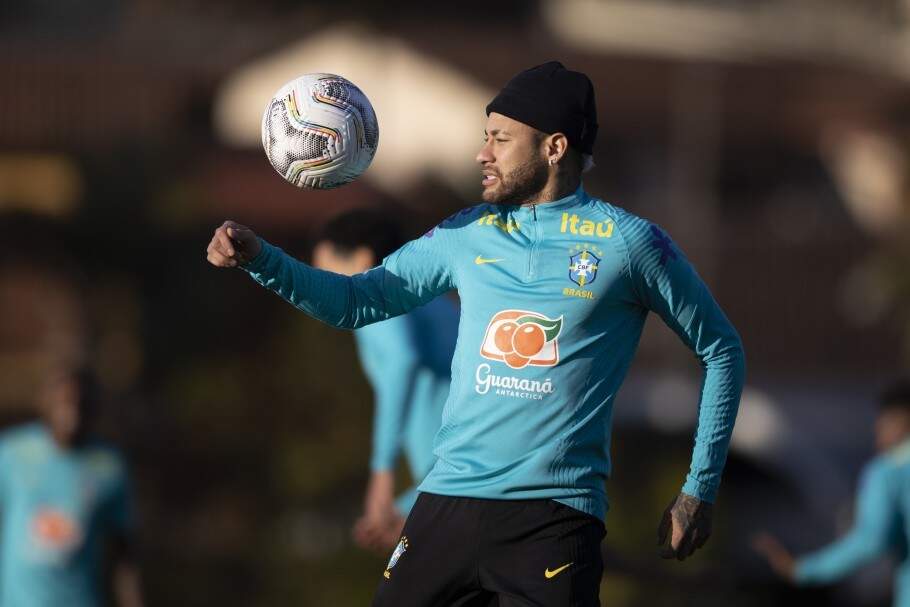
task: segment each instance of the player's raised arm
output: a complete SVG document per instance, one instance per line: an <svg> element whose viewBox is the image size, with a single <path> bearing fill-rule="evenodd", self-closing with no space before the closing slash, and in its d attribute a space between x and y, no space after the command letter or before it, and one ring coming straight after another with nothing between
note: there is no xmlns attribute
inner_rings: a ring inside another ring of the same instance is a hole
<svg viewBox="0 0 910 607"><path fill-rule="evenodd" d="M227 220L215 233L207 249L207 259L217 267L242 267L255 280L311 316L335 327L352 329L400 315L457 286L449 262L454 230L438 227L391 254L378 266L350 277L312 267L288 255L282 250L267 243L248 228Z"/></svg>
<svg viewBox="0 0 910 607"><path fill-rule="evenodd" d="M641 304L657 313L663 320L698 357L704 370L695 443L690 469L680 495L672 501L665 512L658 534L665 558L685 558L704 543L710 533L711 509L720 481L738 409L744 379L745 365L743 348L738 334L690 263L660 228L638 218L627 223L623 234L629 248L629 270Z"/></svg>

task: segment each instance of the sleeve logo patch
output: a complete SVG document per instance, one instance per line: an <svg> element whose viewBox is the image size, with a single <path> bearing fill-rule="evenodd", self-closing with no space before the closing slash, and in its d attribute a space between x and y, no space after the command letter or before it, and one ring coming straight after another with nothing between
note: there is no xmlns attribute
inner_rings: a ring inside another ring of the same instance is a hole
<svg viewBox="0 0 910 607"><path fill-rule="evenodd" d="M661 266L665 266L670 259L674 261L678 259L678 255L671 240L668 235L655 225L651 225L650 228L652 239L650 244L660 252L660 258L658 262Z"/></svg>

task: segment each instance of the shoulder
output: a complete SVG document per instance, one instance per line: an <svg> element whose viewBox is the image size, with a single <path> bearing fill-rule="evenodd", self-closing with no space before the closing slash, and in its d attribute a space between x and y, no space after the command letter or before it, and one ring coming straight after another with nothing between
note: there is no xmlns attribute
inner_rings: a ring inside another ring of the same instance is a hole
<svg viewBox="0 0 910 607"><path fill-rule="evenodd" d="M664 230L658 225L650 220L632 213L622 208L592 197L590 202L594 208L614 222L614 232L624 248L628 263L631 269L637 268L648 271L666 266L670 263L682 257L682 253Z"/></svg>
<svg viewBox="0 0 910 607"><path fill-rule="evenodd" d="M96 476L113 480L124 480L127 475L127 467L125 457L119 449L103 440L94 440L86 448L84 461L86 466Z"/></svg>
<svg viewBox="0 0 910 607"><path fill-rule="evenodd" d="M616 233L630 246L647 242L659 235L667 236L663 230L656 224L621 207L617 206L595 197L590 197L591 206L600 213L614 222Z"/></svg>
<svg viewBox="0 0 910 607"><path fill-rule="evenodd" d="M882 468L901 469L910 472L910 439L885 453L877 457L870 462L869 466L875 465Z"/></svg>
<svg viewBox="0 0 910 607"><path fill-rule="evenodd" d="M36 453L45 449L48 443L49 438L46 430L42 424L38 422L33 422L15 426L7 429L0 433L0 451L14 455L21 454Z"/></svg>
<svg viewBox="0 0 910 607"><path fill-rule="evenodd" d="M907 458L896 449L877 456L868 462L862 470L860 477L860 486L872 491L883 490L892 485L897 478L905 476L905 472L909 470ZM872 489L876 487L880 489Z"/></svg>
<svg viewBox="0 0 910 607"><path fill-rule="evenodd" d="M45 438L46 432L42 424L36 421L20 424L6 428L0 432L0 440L4 445L11 444L37 439Z"/></svg>
<svg viewBox="0 0 910 607"><path fill-rule="evenodd" d="M446 218L433 227L424 234L422 238L432 238L442 233L451 234L456 234L461 232L475 224L488 220L494 220L495 216L499 215L494 205L482 203L472 206L466 207L457 211Z"/></svg>

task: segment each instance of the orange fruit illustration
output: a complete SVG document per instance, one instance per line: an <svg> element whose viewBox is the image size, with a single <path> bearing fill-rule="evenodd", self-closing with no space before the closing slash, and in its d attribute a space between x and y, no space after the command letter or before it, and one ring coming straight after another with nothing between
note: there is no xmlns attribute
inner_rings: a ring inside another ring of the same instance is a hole
<svg viewBox="0 0 910 607"><path fill-rule="evenodd" d="M521 368L527 365L530 359L522 356L514 352L505 353L504 360L508 366L516 369Z"/></svg>
<svg viewBox="0 0 910 607"><path fill-rule="evenodd" d="M530 358L541 352L546 340L544 332L540 326L531 323L527 323L520 326L514 333L512 337L512 344L516 353L524 357Z"/></svg>
<svg viewBox="0 0 910 607"><path fill-rule="evenodd" d="M501 352L506 353L513 352L513 348L512 341L515 331L519 326L513 322L503 322L496 330L494 337L494 342L496 346Z"/></svg>

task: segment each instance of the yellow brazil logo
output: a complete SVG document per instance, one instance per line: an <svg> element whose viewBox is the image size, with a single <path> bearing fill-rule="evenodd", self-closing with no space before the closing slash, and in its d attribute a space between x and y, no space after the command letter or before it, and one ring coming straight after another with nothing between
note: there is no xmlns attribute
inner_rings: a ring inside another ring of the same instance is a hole
<svg viewBox="0 0 910 607"><path fill-rule="evenodd" d="M604 256L604 251L593 245L577 245L569 251L568 278L580 288L568 287L563 288L563 295L587 299L595 299L594 292L586 288L596 280L600 263Z"/></svg>
<svg viewBox="0 0 910 607"><path fill-rule="evenodd" d="M544 575L546 579L551 579L557 575L571 566L574 562L570 562L555 569L551 570L548 568L545 569Z"/></svg>
<svg viewBox="0 0 910 607"><path fill-rule="evenodd" d="M484 226L494 226L505 232L510 233L519 229L520 224L517 220L509 218L504 220L498 213L485 212L478 220L478 225Z"/></svg>

